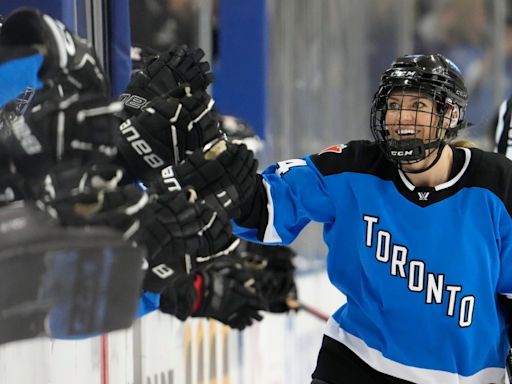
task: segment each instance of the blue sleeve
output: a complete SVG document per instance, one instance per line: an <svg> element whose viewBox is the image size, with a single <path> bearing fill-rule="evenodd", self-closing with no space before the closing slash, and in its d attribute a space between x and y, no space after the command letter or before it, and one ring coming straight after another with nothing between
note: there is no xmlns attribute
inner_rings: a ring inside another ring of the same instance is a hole
<svg viewBox="0 0 512 384"><path fill-rule="evenodd" d="M42 84L38 77L38 72L43 62L43 56L40 54L32 54L34 55L11 60L6 62L0 63L0 109L8 102L14 99L28 87L36 89L42 88Z"/></svg>
<svg viewBox="0 0 512 384"><path fill-rule="evenodd" d="M260 234L265 244L289 244L296 238L304 227L311 221L326 223L334 220L335 211L334 206L326 190L323 177L312 163L308 156L306 159L294 159L280 162L269 167L262 173L262 181L266 191L267 201L266 208L267 212L265 225L261 226L264 230L264 234ZM258 241L257 230L233 225L235 235L253 241Z"/></svg>
<svg viewBox="0 0 512 384"><path fill-rule="evenodd" d="M139 318L148 314L158 309L160 304L160 295L156 293L150 292L145 291L139 300L136 316Z"/></svg>

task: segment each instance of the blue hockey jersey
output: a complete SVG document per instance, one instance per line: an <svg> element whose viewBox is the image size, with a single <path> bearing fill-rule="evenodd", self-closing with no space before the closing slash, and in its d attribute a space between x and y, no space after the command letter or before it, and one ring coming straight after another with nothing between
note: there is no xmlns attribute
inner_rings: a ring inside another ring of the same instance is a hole
<svg viewBox="0 0 512 384"><path fill-rule="evenodd" d="M505 376L504 366L508 345L506 320L498 297L512 294L512 162L502 156L475 149L454 148L454 170L449 181L435 187L415 187L404 174L385 158L376 144L364 140L327 148L319 154L286 161L270 166L262 175L260 192L255 195L252 211L237 222L235 233L250 240L278 244L291 242L310 221L323 223L323 237L328 247L327 270L330 280L347 298L347 302L333 314L327 325L326 334L344 344L373 368L389 375L416 383L502 383Z"/></svg>

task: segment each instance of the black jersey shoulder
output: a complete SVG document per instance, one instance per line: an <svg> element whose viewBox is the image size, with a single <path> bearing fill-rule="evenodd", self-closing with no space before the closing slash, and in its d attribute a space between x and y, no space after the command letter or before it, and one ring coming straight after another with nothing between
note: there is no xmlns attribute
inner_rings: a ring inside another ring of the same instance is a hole
<svg viewBox="0 0 512 384"><path fill-rule="evenodd" d="M336 149L337 146L330 147L317 154L311 155L311 160L323 176L327 176L346 172L350 172L372 174L384 179L391 179L393 171L392 165L384 156L377 143L364 140L352 141L344 145L339 146L342 150L330 150L330 148Z"/></svg>
<svg viewBox="0 0 512 384"><path fill-rule="evenodd" d="M463 182L463 187L479 187L487 189L492 192L502 200L508 212L512 217L512 161L502 154L484 151L476 148L471 149L472 158L471 163Z"/></svg>

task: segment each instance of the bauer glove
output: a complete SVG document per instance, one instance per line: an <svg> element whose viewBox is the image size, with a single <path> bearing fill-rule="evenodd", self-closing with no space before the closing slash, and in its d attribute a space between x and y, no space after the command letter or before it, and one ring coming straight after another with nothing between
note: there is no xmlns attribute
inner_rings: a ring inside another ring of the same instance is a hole
<svg viewBox="0 0 512 384"><path fill-rule="evenodd" d="M177 191L173 193L162 194L137 216L140 223L139 228L130 238L137 243L147 248L149 266L144 283L144 290L156 292L161 292L176 275L192 273L198 266L206 264L231 252L235 249L239 242L231 233L231 227L226 217L218 213L202 202L190 202L189 197L185 191Z"/></svg>
<svg viewBox="0 0 512 384"><path fill-rule="evenodd" d="M213 210L203 203L190 201L186 191L179 191L159 196L150 196L132 184L112 189L89 187L76 194L67 193L68 188L62 188L63 194L56 193L54 199L48 197L43 201L45 209L63 224L69 226L106 226L114 228L121 232L124 238L131 241L134 246L142 247L146 250L148 266L143 285L144 290L160 293L176 276L190 273L199 266L232 252L240 241L231 235L231 228L227 218ZM61 180L65 179L61 174L57 179Z"/></svg>
<svg viewBox="0 0 512 384"><path fill-rule="evenodd" d="M212 108L214 103L213 99L203 91L197 91L191 95L188 85L177 89L167 97L157 97L152 100L144 112L126 121L119 127L120 135L118 141L118 147L127 168L135 178L142 180L146 184L159 177L162 169L170 165L177 164L195 150L202 147L207 143L220 136L220 131Z"/></svg>
<svg viewBox="0 0 512 384"><path fill-rule="evenodd" d="M193 313L192 317L206 317L215 319L233 328L241 330L250 325L255 321L259 321L263 319L259 312L264 309L264 303L258 295L255 286L255 282L251 275L245 272L241 264L228 257L217 261L201 269L199 273L203 280L200 302L197 310Z"/></svg>
<svg viewBox="0 0 512 384"><path fill-rule="evenodd" d="M165 313L172 315L183 321L192 315L194 308L194 304L201 295L202 286L198 284L202 282L202 277L200 281L196 275L179 274L169 281L165 288L160 295L160 310Z"/></svg>
<svg viewBox="0 0 512 384"><path fill-rule="evenodd" d="M13 119L4 116L3 121L4 126L0 133L3 142L9 152L18 173L25 177L36 178L43 176L56 164L69 161L74 161L81 165L110 161L118 153L114 143L116 120L112 113L120 109L120 104L116 102L112 103L104 97L93 94L80 95L76 93L65 99L45 98L41 100L34 100L34 108L25 116L18 116Z"/></svg>
<svg viewBox="0 0 512 384"><path fill-rule="evenodd" d="M204 57L204 53L200 48L193 50L189 49L185 46L181 46L174 49L161 53L148 62L144 68L133 75L129 84L126 90L120 97L125 106L125 112L123 120L139 114L154 97L159 96L163 96L184 84L189 84L193 92L200 91L205 91L213 79L209 63L200 60Z"/></svg>
<svg viewBox="0 0 512 384"><path fill-rule="evenodd" d="M259 293L266 303L266 311L279 313L289 311L288 301L291 300L297 301L297 289L294 278L295 267L292 261L296 254L293 249L287 246L272 246L263 244L247 242L244 250L239 252L240 259L245 269L253 274Z"/></svg>
<svg viewBox="0 0 512 384"><path fill-rule="evenodd" d="M176 190L189 185L195 190L200 198L204 200L215 209L225 212L230 219L239 217L240 207L246 200L250 198L256 189L259 178L256 172L258 164L253 155L244 144L234 144L220 140L205 153L201 150L197 150L190 156L174 167L168 167L162 170L162 178L151 185L158 190Z"/></svg>

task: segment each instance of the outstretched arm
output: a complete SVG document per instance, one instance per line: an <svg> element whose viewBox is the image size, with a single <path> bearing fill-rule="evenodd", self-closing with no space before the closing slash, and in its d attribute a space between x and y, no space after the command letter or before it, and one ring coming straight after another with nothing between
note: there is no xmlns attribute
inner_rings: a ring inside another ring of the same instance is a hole
<svg viewBox="0 0 512 384"><path fill-rule="evenodd" d="M259 176L254 194L246 201L241 210L243 214L235 220L234 233L239 236L254 241L275 244L288 244L294 240L307 223L314 221L326 223L334 219L334 207L324 187L324 180L310 160L306 159L293 159L279 162L269 167Z"/></svg>

